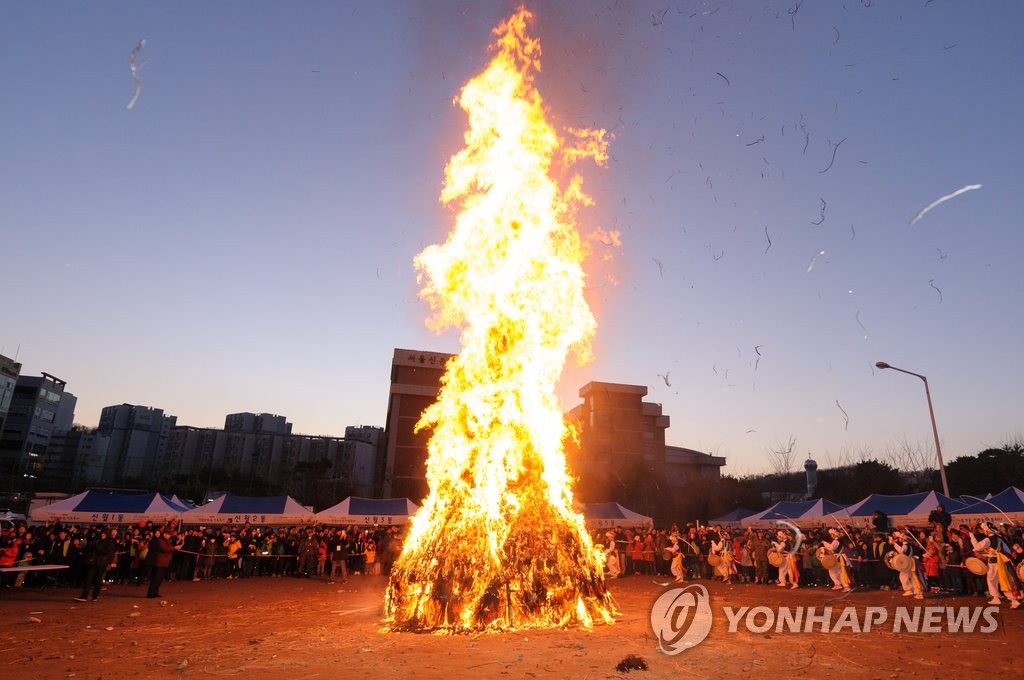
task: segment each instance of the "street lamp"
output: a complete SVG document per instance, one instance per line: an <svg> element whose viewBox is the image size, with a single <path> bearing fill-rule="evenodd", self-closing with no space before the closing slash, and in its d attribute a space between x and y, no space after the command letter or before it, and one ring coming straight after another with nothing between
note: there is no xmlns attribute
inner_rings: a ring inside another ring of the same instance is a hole
<svg viewBox="0 0 1024 680"><path fill-rule="evenodd" d="M937 429L927 378L923 375L916 373L890 365L885 362L879 361L874 365L880 369L890 369L905 373L920 378L924 383L925 390L932 427L936 450L938 465L943 488L943 492L945 496L950 497L949 489L942 457Z"/></svg>

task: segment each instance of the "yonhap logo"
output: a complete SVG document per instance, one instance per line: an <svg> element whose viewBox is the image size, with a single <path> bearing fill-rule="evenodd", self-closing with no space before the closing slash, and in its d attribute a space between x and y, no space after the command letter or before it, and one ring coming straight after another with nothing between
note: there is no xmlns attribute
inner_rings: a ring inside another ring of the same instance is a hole
<svg viewBox="0 0 1024 680"><path fill-rule="evenodd" d="M744 606L736 608L727 606L721 608L727 622L725 632L732 635L741 631L741 626L749 633L757 635L768 633L822 634L867 633L881 629L897 634L991 634L999 629L999 607L899 606L892 612L884 606L868 606L862 609L852 606L835 609L831 606L791 607ZM713 617L708 590L700 584L666 591L655 602L651 610L651 626L658 639L660 651L668 655L678 654L703 642L710 632Z"/></svg>
<svg viewBox="0 0 1024 680"><path fill-rule="evenodd" d="M712 625L712 614L708 590L702 585L692 585L687 587L669 590L662 594L655 603L651 611L651 621L652 627L659 640L659 647L664 654L673 655L698 645L707 637Z"/></svg>

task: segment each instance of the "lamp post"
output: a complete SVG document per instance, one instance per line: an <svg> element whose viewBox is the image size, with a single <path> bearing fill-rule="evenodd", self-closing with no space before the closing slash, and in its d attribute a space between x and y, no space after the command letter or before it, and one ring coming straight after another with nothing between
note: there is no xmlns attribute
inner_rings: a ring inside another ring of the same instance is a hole
<svg viewBox="0 0 1024 680"><path fill-rule="evenodd" d="M950 497L949 489L942 457L939 439L927 378L923 375L916 373L890 365L885 362L880 361L875 364L878 369L890 369L905 373L919 378L923 381L925 389L927 401L931 422L935 444L938 464L944 495Z"/></svg>

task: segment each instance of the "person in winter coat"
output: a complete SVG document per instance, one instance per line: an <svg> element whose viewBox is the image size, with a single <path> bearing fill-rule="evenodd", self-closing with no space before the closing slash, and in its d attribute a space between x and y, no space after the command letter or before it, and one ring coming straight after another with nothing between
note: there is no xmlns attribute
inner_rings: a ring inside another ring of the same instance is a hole
<svg viewBox="0 0 1024 680"><path fill-rule="evenodd" d="M319 548L319 541L314 535L313 528L307 528L304 533L298 544L298 568L296 576L303 576L308 578L317 573L317 567Z"/></svg>
<svg viewBox="0 0 1024 680"><path fill-rule="evenodd" d="M106 527L100 527L86 543L82 550L81 559L86 568L80 596L73 599L77 601L84 602L88 601L91 592L92 600L98 600L107 570L115 558L117 544Z"/></svg>
<svg viewBox="0 0 1024 680"><path fill-rule="evenodd" d="M171 527L165 526L159 530L150 542L148 547L147 562L150 567L150 579L147 598L157 598L161 597L159 590L170 566L173 553L173 544L171 540L174 531Z"/></svg>

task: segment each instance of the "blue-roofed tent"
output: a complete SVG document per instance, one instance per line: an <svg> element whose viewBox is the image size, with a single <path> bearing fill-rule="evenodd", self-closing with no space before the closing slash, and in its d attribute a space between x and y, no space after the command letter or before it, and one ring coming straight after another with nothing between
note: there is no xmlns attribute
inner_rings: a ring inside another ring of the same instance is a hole
<svg viewBox="0 0 1024 680"><path fill-rule="evenodd" d="M124 524L148 521L165 522L179 518L187 509L184 505L175 502L170 498L157 493L142 493L136 494L114 493L92 490L89 490L55 503L33 509L30 513L31 522L57 521L72 524Z"/></svg>
<svg viewBox="0 0 1024 680"><path fill-rule="evenodd" d="M751 510L744 508L738 508L718 518L710 520L708 524L731 528L738 528L741 524L741 520L752 515L757 514L757 511Z"/></svg>
<svg viewBox="0 0 1024 680"><path fill-rule="evenodd" d="M835 526L837 521L842 521L847 515L847 506L835 503L826 499L818 499L811 507L800 516L798 524L801 528L805 528L823 526Z"/></svg>
<svg viewBox="0 0 1024 680"><path fill-rule="evenodd" d="M869 527L875 511L879 510L889 516L891 526L910 525L920 526L926 525L928 516L938 505L942 505L946 511L952 514L967 505L961 500L950 498L934 491L903 495L893 495L873 494L847 508L849 519L855 525Z"/></svg>
<svg viewBox="0 0 1024 680"><path fill-rule="evenodd" d="M952 512L954 523L965 523L978 520L991 521L998 523L1009 522L1016 524L1024 523L1024 491L1012 486L999 493L985 498L978 497L968 505ZM970 502L972 497L960 496L961 500Z"/></svg>
<svg viewBox="0 0 1024 680"><path fill-rule="evenodd" d="M585 520L585 524L588 529L611 528L620 526L624 528L644 528L653 527L653 519L631 510L615 502L589 503L585 504L583 512Z"/></svg>
<svg viewBox="0 0 1024 680"><path fill-rule="evenodd" d="M315 514L317 523L328 525L358 525L362 526L379 525L405 525L410 521L410 517L418 510L418 506L407 498L376 499L356 497L350 497Z"/></svg>
<svg viewBox="0 0 1024 680"><path fill-rule="evenodd" d="M790 522L801 528L832 525L837 521L843 521L846 516L846 507L825 499L812 499L802 501L781 501L761 512L749 516L740 521L742 526L762 529L774 527L782 520Z"/></svg>
<svg viewBox="0 0 1024 680"><path fill-rule="evenodd" d="M775 526L778 520L784 520L796 523L796 520L814 504L813 500L805 501L780 501L767 509L743 519L740 524L744 527L765 528Z"/></svg>
<svg viewBox="0 0 1024 680"><path fill-rule="evenodd" d="M220 525L249 523L255 525L304 525L313 524L315 520L314 513L289 496L253 497L225 494L215 500L182 513L182 522L186 524L205 524Z"/></svg>

